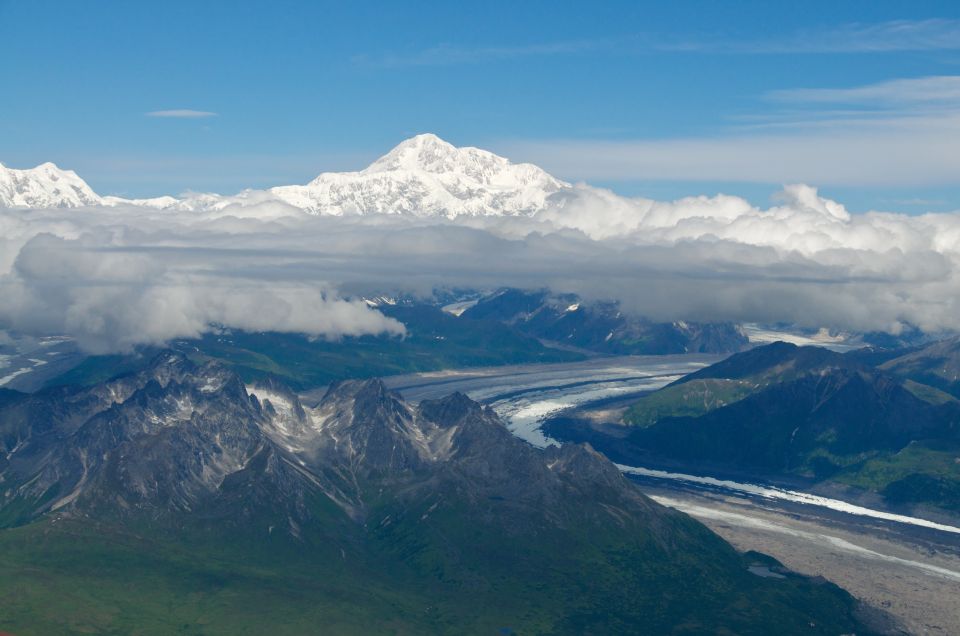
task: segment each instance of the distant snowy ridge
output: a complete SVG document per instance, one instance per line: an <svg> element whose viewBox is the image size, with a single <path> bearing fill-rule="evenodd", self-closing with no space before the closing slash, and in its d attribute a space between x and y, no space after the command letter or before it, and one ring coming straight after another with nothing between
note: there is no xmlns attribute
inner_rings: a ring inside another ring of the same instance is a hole
<svg viewBox="0 0 960 636"><path fill-rule="evenodd" d="M546 208L550 197L572 187L531 164L515 164L493 153L472 147L457 148L432 134L421 134L405 141L366 168L358 172L324 173L306 185L278 186L265 191L246 190L236 195L190 194L179 198L168 196L145 199L129 199L113 196L98 196L75 172L62 170L50 163L28 170L12 170L0 166L0 207L32 208L130 205L158 209L189 211L221 210L232 205L248 205L275 200L316 215L397 214L424 217L493 216L531 216Z"/></svg>
<svg viewBox="0 0 960 636"><path fill-rule="evenodd" d="M161 209L174 208L180 204L181 200L169 195L159 197L138 199L130 199L114 196L107 196L101 197L101 205L108 206L131 205Z"/></svg>

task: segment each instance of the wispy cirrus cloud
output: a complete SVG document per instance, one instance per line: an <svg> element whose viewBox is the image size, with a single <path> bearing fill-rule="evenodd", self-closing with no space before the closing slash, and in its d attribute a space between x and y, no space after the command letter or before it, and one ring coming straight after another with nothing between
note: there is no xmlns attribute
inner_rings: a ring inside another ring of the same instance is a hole
<svg viewBox="0 0 960 636"><path fill-rule="evenodd" d="M220 114L215 112L190 109L169 109L167 110L158 110L145 113L145 116L159 118L171 118L192 119L216 117Z"/></svg>
<svg viewBox="0 0 960 636"><path fill-rule="evenodd" d="M658 50L682 52L765 54L841 54L960 50L960 19L934 18L922 20L896 20L874 23L852 23L815 30L801 30L761 39L697 38L679 38L672 42L659 42L655 46Z"/></svg>
<svg viewBox="0 0 960 636"><path fill-rule="evenodd" d="M442 43L432 47L413 51L354 56L351 61L357 65L385 68L428 66L446 66L495 62L520 58L602 52L623 55L655 53L800 54L853 54L922 51L960 51L960 19L933 18L921 20L896 20L874 23L851 23L814 30L798 30L763 39L705 36L698 34L680 34L666 35L641 32L591 39L465 47Z"/></svg>
<svg viewBox="0 0 960 636"><path fill-rule="evenodd" d="M867 85L843 88L802 88L773 91L767 94L768 99L783 102L824 104L884 105L925 104L960 107L960 76L930 76L916 78L896 79Z"/></svg>
<svg viewBox="0 0 960 636"><path fill-rule="evenodd" d="M873 84L841 88L809 88L774 91L763 97L781 106L772 110L759 108L757 115L741 118L740 123L701 137L615 140L562 139L515 142L502 149L510 156L538 164L562 177L575 180L641 181L645 180L783 183L798 180L822 185L855 186L960 185L960 154L955 150L960 136L960 76L938 76L892 80Z"/></svg>
<svg viewBox="0 0 960 636"><path fill-rule="evenodd" d="M951 51L960 50L960 20L944 18L932 18L925 20L891 20L887 22L863 23L853 23L816 31L800 31L789 37L784 38L743 42L738 48L745 52L770 53L886 53L900 51Z"/></svg>
<svg viewBox="0 0 960 636"><path fill-rule="evenodd" d="M517 58L572 54L607 48L614 45L613 40L573 40L530 44L464 47L443 43L432 47L415 51L390 53L376 56L364 55L353 56L352 62L357 65L386 68L422 66L444 66L502 61Z"/></svg>

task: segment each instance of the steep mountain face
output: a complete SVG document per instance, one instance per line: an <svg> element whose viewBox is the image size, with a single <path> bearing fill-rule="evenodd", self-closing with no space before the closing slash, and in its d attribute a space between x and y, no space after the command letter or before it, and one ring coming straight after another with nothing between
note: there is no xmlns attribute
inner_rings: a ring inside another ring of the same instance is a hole
<svg viewBox="0 0 960 636"><path fill-rule="evenodd" d="M63 388L25 396L4 408L0 422L5 456L2 477L5 511L15 510L18 516L10 521L25 521L47 512L63 510L95 511L105 507L119 516L141 512L158 515L191 510L220 487L226 477L251 462L253 456L275 452L260 430L256 403L249 400L242 383L234 375L215 365L196 366L177 353L162 354L144 371L83 390Z"/></svg>
<svg viewBox="0 0 960 636"><path fill-rule="evenodd" d="M432 134L422 134L405 141L360 172L324 173L305 186L274 187L269 191L285 202L311 213L336 215L373 213L452 217L464 215L530 215L546 207L549 196L570 187L532 164L513 164L504 158L477 148L457 148Z"/></svg>
<svg viewBox="0 0 960 636"><path fill-rule="evenodd" d="M616 303L588 303L571 294L553 295L545 290L532 292L508 289L481 300L461 313L461 318L498 320L534 337L598 352L614 354L653 354L733 352L749 345L746 336L734 325L727 323L655 323L646 319L623 314Z"/></svg>
<svg viewBox="0 0 960 636"><path fill-rule="evenodd" d="M315 407L304 406L290 389L272 380L246 388L235 375L216 364L199 365L167 351L142 371L86 389L58 389L31 395L6 393L0 403L0 520L10 529L0 530L0 590L9 610L0 627L21 633L70 631L62 626L83 624L88 631L126 631L134 622L142 633L165 633L193 625L205 633L234 633L240 623L245 630L303 633L320 624L337 633L489 633L498 629L543 633L638 633L695 632L864 633L853 600L839 589L795 576L775 580L751 575L745 559L700 524L645 497L605 458L588 447L572 445L540 451L513 437L494 414L460 394L411 406L377 380L336 383ZM30 608L47 605L55 598L59 612L42 614ZM91 590L79 599L70 589ZM4 581L18 581L13 595Z"/></svg>
<svg viewBox="0 0 960 636"><path fill-rule="evenodd" d="M30 169L16 169L8 168L0 164L0 207L22 208L76 207L101 204L102 200L75 172L61 169L52 163L45 163Z"/></svg>

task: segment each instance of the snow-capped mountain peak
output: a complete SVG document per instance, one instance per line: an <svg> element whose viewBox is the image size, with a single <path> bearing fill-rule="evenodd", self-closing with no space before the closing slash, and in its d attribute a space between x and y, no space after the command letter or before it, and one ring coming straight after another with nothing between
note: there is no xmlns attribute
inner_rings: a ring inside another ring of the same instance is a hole
<svg viewBox="0 0 960 636"><path fill-rule="evenodd" d="M375 213L454 217L462 215L528 215L544 208L549 196L570 186L531 164L514 164L504 158L487 151L471 147L458 148L432 134L421 134L404 141L360 172L324 173L305 186L287 186L270 189L273 194L286 202L312 213L337 215Z"/></svg>
<svg viewBox="0 0 960 636"><path fill-rule="evenodd" d="M0 207L44 208L49 207L78 207L88 205L99 205L103 200L72 170L63 170L53 163L47 162L30 169L18 169L8 168L0 164Z"/></svg>
<svg viewBox="0 0 960 636"><path fill-rule="evenodd" d="M402 142L386 154L360 172L366 175L398 171L423 172L439 175L458 173L489 185L492 177L527 171L552 180L550 176L535 166L528 164L513 165L509 160L482 149L471 147L458 148L434 135L429 133L418 135Z"/></svg>
<svg viewBox="0 0 960 636"><path fill-rule="evenodd" d="M422 170L430 172L441 172L456 162L468 149L461 150L431 133L425 133L414 136L400 143L361 172L368 174L404 169L409 170Z"/></svg>

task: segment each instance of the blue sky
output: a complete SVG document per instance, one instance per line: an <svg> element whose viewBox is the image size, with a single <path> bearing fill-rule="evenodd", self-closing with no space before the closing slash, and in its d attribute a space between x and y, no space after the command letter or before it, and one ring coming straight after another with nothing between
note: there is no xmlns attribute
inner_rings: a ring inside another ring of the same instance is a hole
<svg viewBox="0 0 960 636"><path fill-rule="evenodd" d="M429 130L454 143L488 148L517 160L531 160L563 178L605 185L623 193L665 198L723 191L765 203L782 182L807 181L858 211L872 208L913 212L960 208L960 2L729 2L485 3L199 2L46 1L0 0L0 163L25 168L47 160L77 170L98 192L131 196L211 190L220 192L306 181L324 170L358 169L406 137Z"/></svg>

